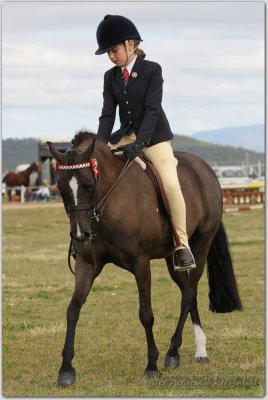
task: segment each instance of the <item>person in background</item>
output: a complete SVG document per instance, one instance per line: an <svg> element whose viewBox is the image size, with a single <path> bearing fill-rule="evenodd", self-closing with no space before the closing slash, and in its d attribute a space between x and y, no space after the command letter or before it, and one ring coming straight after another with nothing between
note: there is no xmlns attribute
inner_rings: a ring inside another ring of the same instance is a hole
<svg viewBox="0 0 268 400"><path fill-rule="evenodd" d="M35 196L37 201L49 201L50 199L50 191L48 186L48 181L45 180L38 190L36 191Z"/></svg>

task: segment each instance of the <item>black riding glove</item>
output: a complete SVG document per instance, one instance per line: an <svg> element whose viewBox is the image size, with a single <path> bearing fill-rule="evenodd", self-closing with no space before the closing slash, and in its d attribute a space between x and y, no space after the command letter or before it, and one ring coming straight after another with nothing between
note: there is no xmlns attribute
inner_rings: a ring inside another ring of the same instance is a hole
<svg viewBox="0 0 268 400"><path fill-rule="evenodd" d="M141 150L147 145L143 142L137 139L137 140L132 143L120 146L115 150L118 151L123 151L124 156L129 159L132 160L136 158Z"/></svg>

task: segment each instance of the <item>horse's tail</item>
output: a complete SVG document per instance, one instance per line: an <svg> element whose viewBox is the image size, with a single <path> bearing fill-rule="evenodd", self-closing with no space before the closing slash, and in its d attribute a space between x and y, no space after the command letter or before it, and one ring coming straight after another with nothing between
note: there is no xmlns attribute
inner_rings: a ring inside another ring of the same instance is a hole
<svg viewBox="0 0 268 400"><path fill-rule="evenodd" d="M221 313L230 312L236 310L241 310L242 306L238 291L230 252L228 239L222 221L211 245L207 260L207 269L210 292L209 293L210 305L209 307L211 311Z"/></svg>

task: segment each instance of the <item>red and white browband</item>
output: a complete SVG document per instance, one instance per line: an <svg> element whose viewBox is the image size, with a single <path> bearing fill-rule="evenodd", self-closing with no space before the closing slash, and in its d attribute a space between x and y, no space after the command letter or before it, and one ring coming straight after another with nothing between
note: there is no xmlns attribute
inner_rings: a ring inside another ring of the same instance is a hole
<svg viewBox="0 0 268 400"><path fill-rule="evenodd" d="M91 168L93 172L94 178L98 178L100 173L98 166L97 160L95 159L91 159L89 160L91 161L77 164L65 165L67 164L58 164L60 163L56 162L56 169L57 175L59 170L74 170L81 169L89 167Z"/></svg>
<svg viewBox="0 0 268 400"><path fill-rule="evenodd" d="M78 169L82 168L91 167L91 163L89 162L85 162L85 163L69 165L59 164L58 167L59 170L69 170Z"/></svg>

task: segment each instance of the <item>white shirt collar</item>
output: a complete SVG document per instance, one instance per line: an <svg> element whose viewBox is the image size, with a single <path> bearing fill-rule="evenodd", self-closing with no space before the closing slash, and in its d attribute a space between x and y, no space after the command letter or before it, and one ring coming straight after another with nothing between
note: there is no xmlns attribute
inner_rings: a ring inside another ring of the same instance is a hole
<svg viewBox="0 0 268 400"><path fill-rule="evenodd" d="M137 54L130 64L129 63L126 67L129 73L130 75L132 70L132 69L135 62L137 58ZM124 68L125 67L121 67L122 72Z"/></svg>

